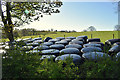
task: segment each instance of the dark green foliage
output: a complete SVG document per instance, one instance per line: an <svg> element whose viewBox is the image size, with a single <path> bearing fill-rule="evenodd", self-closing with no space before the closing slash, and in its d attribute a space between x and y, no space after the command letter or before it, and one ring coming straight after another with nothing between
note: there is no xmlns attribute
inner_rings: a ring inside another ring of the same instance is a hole
<svg viewBox="0 0 120 80"><path fill-rule="evenodd" d="M119 68L120 64L120 61L118 61L116 62L109 59L105 59L107 60L102 60L97 62L89 61L84 61L86 62L82 65L83 69L85 72L84 71L85 75L84 73L85 78L119 78L120 76L118 75L120 70Z"/></svg>
<svg viewBox="0 0 120 80"><path fill-rule="evenodd" d="M56 32L43 31L41 31L31 28L26 28L28 29L24 29L18 30L18 33L22 36L26 36L37 35L41 35L52 34L56 34Z"/></svg>
<svg viewBox="0 0 120 80"><path fill-rule="evenodd" d="M75 79L84 78L88 79L89 78L120 78L119 71L120 73L120 67L119 69L120 63L120 59L117 61L116 61L113 56L113 60L109 59L111 58L106 59L102 59L98 61L93 61L85 60L84 63L77 65L76 65L73 63L71 58L69 56L66 60L62 61L61 60L56 62L52 59L50 60L46 59L42 61L40 60L41 56L37 53L32 54L30 53L26 53L22 51L20 51L20 47L17 46L8 50L6 54L3 54L3 57L7 57L2 59L2 77L5 78L9 79L10 78L27 78L31 79L36 78L42 79L40 78L70 78ZM22 43L21 41L21 44L17 44L17 45L21 45Z"/></svg>
<svg viewBox="0 0 120 80"><path fill-rule="evenodd" d="M20 36L17 30L14 30L13 33L15 39L17 39L19 36L20 38Z"/></svg>
<svg viewBox="0 0 120 80"><path fill-rule="evenodd" d="M37 53L36 55L30 54L25 54L25 53L18 50L10 50L7 52L9 53L3 56L8 58L4 59L2 59L3 64L2 68L3 66L3 78L7 77L8 78L32 78L36 77L35 72L36 74L36 67L40 64L36 62L38 62L40 57L39 57Z"/></svg>

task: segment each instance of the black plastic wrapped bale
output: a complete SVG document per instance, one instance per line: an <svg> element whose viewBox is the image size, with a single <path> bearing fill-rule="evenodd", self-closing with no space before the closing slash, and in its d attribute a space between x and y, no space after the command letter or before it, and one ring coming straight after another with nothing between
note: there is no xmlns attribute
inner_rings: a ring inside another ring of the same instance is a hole
<svg viewBox="0 0 120 80"><path fill-rule="evenodd" d="M118 52L115 56L116 60L118 60L119 59L120 61L120 52Z"/></svg>
<svg viewBox="0 0 120 80"><path fill-rule="evenodd" d="M16 42L18 41L14 41L13 40L12 45L22 46L25 46L27 43L24 41L22 40L20 41Z"/></svg>
<svg viewBox="0 0 120 80"><path fill-rule="evenodd" d="M117 45L113 46L111 49L110 47L109 53L116 53L120 52L120 45Z"/></svg>
<svg viewBox="0 0 120 80"><path fill-rule="evenodd" d="M59 50L55 49L49 49L47 50L42 50L41 53L50 55L54 55L58 56L59 54Z"/></svg>
<svg viewBox="0 0 120 80"><path fill-rule="evenodd" d="M73 36L69 37L66 37L66 39L72 39L70 40L75 39L77 38L75 37L71 37Z"/></svg>
<svg viewBox="0 0 120 80"><path fill-rule="evenodd" d="M57 37L56 39L62 40L66 38L63 37Z"/></svg>
<svg viewBox="0 0 120 80"><path fill-rule="evenodd" d="M35 40L34 43L38 43L40 44L44 41L40 40Z"/></svg>
<svg viewBox="0 0 120 80"><path fill-rule="evenodd" d="M33 38L33 40L42 40L42 38L38 37L40 38Z"/></svg>
<svg viewBox="0 0 120 80"><path fill-rule="evenodd" d="M53 45L53 42L45 42L40 45L44 45L48 46Z"/></svg>
<svg viewBox="0 0 120 80"><path fill-rule="evenodd" d="M81 56L80 56L76 54L66 54L59 56L55 58L55 60L56 62L62 60L66 60L66 58L72 58L73 62L73 63L77 65L77 64L81 64L82 60Z"/></svg>
<svg viewBox="0 0 120 80"><path fill-rule="evenodd" d="M65 41L70 42L72 40L70 39L65 39L60 41Z"/></svg>
<svg viewBox="0 0 120 80"><path fill-rule="evenodd" d="M85 36L79 36L75 39L83 38L86 44L88 37L84 35Z"/></svg>
<svg viewBox="0 0 120 80"><path fill-rule="evenodd" d="M22 40L23 39L17 39L16 42L18 42Z"/></svg>
<svg viewBox="0 0 120 80"><path fill-rule="evenodd" d="M55 44L60 44L67 45L69 43L66 41L62 41L64 40L55 42Z"/></svg>
<svg viewBox="0 0 120 80"><path fill-rule="evenodd" d="M83 42L81 41L74 41L76 40L69 42L69 44L76 44L83 45Z"/></svg>
<svg viewBox="0 0 120 80"><path fill-rule="evenodd" d="M117 42L120 42L120 39L110 39L106 41L105 42L106 45L110 45L110 46Z"/></svg>
<svg viewBox="0 0 120 80"><path fill-rule="evenodd" d="M49 42L52 42L54 43L61 40L58 39L50 39Z"/></svg>
<svg viewBox="0 0 120 80"><path fill-rule="evenodd" d="M79 41L83 41L81 42L85 43L85 40L82 38L76 38L78 39L73 39L72 41L76 40Z"/></svg>
<svg viewBox="0 0 120 80"><path fill-rule="evenodd" d="M2 56L2 60L5 59L9 58L10 59L14 58L11 56L7 57L9 56Z"/></svg>
<svg viewBox="0 0 120 80"><path fill-rule="evenodd" d="M49 60L53 59L54 60L55 59L55 55L41 55L43 56L39 59L41 60L48 59Z"/></svg>
<svg viewBox="0 0 120 80"><path fill-rule="evenodd" d="M0 45L4 45L4 42L0 42Z"/></svg>
<svg viewBox="0 0 120 80"><path fill-rule="evenodd" d="M41 45L38 43L29 43L25 44L28 46L32 46L35 47Z"/></svg>
<svg viewBox="0 0 120 80"><path fill-rule="evenodd" d="M26 42L25 41L21 39L16 39L18 40L11 42L13 43L9 42L8 41L9 44L7 45L12 45L10 44L15 45L20 45L25 46L26 44Z"/></svg>
<svg viewBox="0 0 120 80"><path fill-rule="evenodd" d="M110 58L110 56L108 54L100 52L89 52L85 53L81 56L84 58L88 60L96 61L101 60L108 58Z"/></svg>
<svg viewBox="0 0 120 80"><path fill-rule="evenodd" d="M27 51L26 53L35 54L36 53L40 53L40 51L38 50L29 50L31 51Z"/></svg>
<svg viewBox="0 0 120 80"><path fill-rule="evenodd" d="M92 44L86 43L88 44L84 44L83 47L98 47L102 48L101 44L97 44L91 43Z"/></svg>
<svg viewBox="0 0 120 80"><path fill-rule="evenodd" d="M21 41L16 42L18 41L9 42L11 41L5 42L6 47L7 46L10 46L15 45L22 42L25 43L25 44L22 45L25 45L26 44L23 40L19 40Z"/></svg>
<svg viewBox="0 0 120 80"><path fill-rule="evenodd" d="M84 47L86 48L82 48L81 51L82 53L93 52L102 52L102 49L98 47Z"/></svg>
<svg viewBox="0 0 120 80"><path fill-rule="evenodd" d="M24 41L27 43L31 43L36 40L32 39L30 40Z"/></svg>
<svg viewBox="0 0 120 80"><path fill-rule="evenodd" d="M80 54L80 53L79 49L75 48L67 48L63 49L59 52L62 54Z"/></svg>
<svg viewBox="0 0 120 80"><path fill-rule="evenodd" d="M100 38L93 38L91 39L87 39L88 44L90 42L101 42Z"/></svg>
<svg viewBox="0 0 120 80"><path fill-rule="evenodd" d="M25 41L21 40L21 41L16 42L18 41L14 41L13 40L12 45L14 45L22 41L23 42Z"/></svg>
<svg viewBox="0 0 120 80"><path fill-rule="evenodd" d="M52 49L56 49L61 50L65 48L66 47L62 44L54 44L49 47Z"/></svg>
<svg viewBox="0 0 120 80"><path fill-rule="evenodd" d="M53 38L50 37L48 37L44 39L44 42L47 42L51 39Z"/></svg>
<svg viewBox="0 0 120 80"><path fill-rule="evenodd" d="M10 49L10 46L5 46L4 50L5 49L6 50Z"/></svg>
<svg viewBox="0 0 120 80"><path fill-rule="evenodd" d="M24 39L23 40L23 41L32 40L32 38L26 38Z"/></svg>
<svg viewBox="0 0 120 80"><path fill-rule="evenodd" d="M6 50L0 49L0 53L1 55L6 53Z"/></svg>
<svg viewBox="0 0 120 80"><path fill-rule="evenodd" d="M2 45L0 49L3 50L1 49L8 50L12 50L16 48L17 47L21 47L19 46L14 45L10 46L6 45Z"/></svg>
<svg viewBox="0 0 120 80"><path fill-rule="evenodd" d="M5 42L5 45L9 45L11 43L9 42Z"/></svg>
<svg viewBox="0 0 120 80"><path fill-rule="evenodd" d="M100 42L89 42L89 44L99 44L103 47L104 47L104 43Z"/></svg>
<svg viewBox="0 0 120 80"><path fill-rule="evenodd" d="M120 45L120 42L117 42L113 44L112 47L118 45Z"/></svg>
<svg viewBox="0 0 120 80"><path fill-rule="evenodd" d="M73 39L72 41L71 39L71 43L73 41L81 41L77 39ZM82 42L83 42L83 41L82 40Z"/></svg>
<svg viewBox="0 0 120 80"><path fill-rule="evenodd" d="M27 51L34 49L33 48L33 46L24 46L20 48L22 49L20 50Z"/></svg>
<svg viewBox="0 0 120 80"><path fill-rule="evenodd" d="M65 48L76 48L80 50L82 49L82 46L78 44L68 44L70 45L66 45Z"/></svg>
<svg viewBox="0 0 120 80"><path fill-rule="evenodd" d="M45 50L49 49L49 46L43 45L39 45L41 46L37 46L33 49L36 50Z"/></svg>
<svg viewBox="0 0 120 80"><path fill-rule="evenodd" d="M7 45L0 45L0 49L4 49L6 46Z"/></svg>

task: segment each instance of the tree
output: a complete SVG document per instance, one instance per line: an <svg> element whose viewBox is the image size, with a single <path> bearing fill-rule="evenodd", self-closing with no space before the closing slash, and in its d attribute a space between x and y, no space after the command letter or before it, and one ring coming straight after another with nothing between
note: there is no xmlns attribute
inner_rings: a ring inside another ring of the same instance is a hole
<svg viewBox="0 0 120 80"><path fill-rule="evenodd" d="M0 12L1 12L0 14L2 22L1 24L4 29L5 32L7 37L10 41L10 42L14 41L13 31L13 27L18 27L26 23L29 24L31 24L29 23L40 19L41 16L42 18L44 13L45 14L51 15L51 13L57 13L61 12L57 9L62 6L62 2L57 0L52 1L50 0L43 1L43 0L40 2L41 1L37 2L10 2L0 1ZM6 8L6 10L2 9L2 7L1 6L7 7Z"/></svg>
<svg viewBox="0 0 120 80"><path fill-rule="evenodd" d="M70 31L73 32L77 32L74 30ZM67 32L67 31L66 30L66 32Z"/></svg>
<svg viewBox="0 0 120 80"><path fill-rule="evenodd" d="M19 37L20 37L20 36L17 29L15 30L14 30L13 34L16 39Z"/></svg>
<svg viewBox="0 0 120 80"><path fill-rule="evenodd" d="M28 29L22 29L21 32L22 37L23 36L27 36L29 34L27 30Z"/></svg>
<svg viewBox="0 0 120 80"><path fill-rule="evenodd" d="M56 32L57 32L57 30L53 30Z"/></svg>
<svg viewBox="0 0 120 80"><path fill-rule="evenodd" d="M120 31L120 25L116 25L114 28L115 31Z"/></svg>
<svg viewBox="0 0 120 80"><path fill-rule="evenodd" d="M87 30L85 29L81 32L87 32Z"/></svg>
<svg viewBox="0 0 120 80"><path fill-rule="evenodd" d="M53 29L51 27L51 32L53 32Z"/></svg>
<svg viewBox="0 0 120 80"><path fill-rule="evenodd" d="M96 31L96 28L93 26L89 26L91 27L88 27L87 31Z"/></svg>

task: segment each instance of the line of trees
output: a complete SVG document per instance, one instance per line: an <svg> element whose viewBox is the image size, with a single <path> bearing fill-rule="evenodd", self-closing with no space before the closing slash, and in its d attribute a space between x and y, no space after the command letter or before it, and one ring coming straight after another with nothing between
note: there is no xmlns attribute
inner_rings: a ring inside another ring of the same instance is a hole
<svg viewBox="0 0 120 80"><path fill-rule="evenodd" d="M88 28L83 30L82 32L92 31L96 31L96 28L93 26L92 26L88 27ZM114 28L114 31L120 31L120 25L116 25Z"/></svg>
<svg viewBox="0 0 120 80"><path fill-rule="evenodd" d="M40 31L41 30L37 30L33 28L27 28L23 29L17 29L13 30L13 35L15 39L19 37L27 36L38 35L52 34L53 34L57 33L54 31L54 32L42 30ZM5 31L3 29L2 34L2 38L7 38L6 34L5 36Z"/></svg>
<svg viewBox="0 0 120 80"><path fill-rule="evenodd" d="M83 30L83 32L92 31L96 31L96 28L93 26L92 26L88 27L88 28Z"/></svg>
<svg viewBox="0 0 120 80"><path fill-rule="evenodd" d="M120 31L120 25L116 25L114 28L115 31Z"/></svg>

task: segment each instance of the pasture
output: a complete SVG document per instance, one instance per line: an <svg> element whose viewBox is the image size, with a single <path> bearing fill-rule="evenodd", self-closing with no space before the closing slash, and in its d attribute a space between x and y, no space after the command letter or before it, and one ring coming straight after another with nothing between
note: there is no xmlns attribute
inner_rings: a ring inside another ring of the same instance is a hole
<svg viewBox="0 0 120 80"><path fill-rule="evenodd" d="M90 31L88 32L70 32L72 33L60 32L51 33L47 34L49 33L44 33L44 32L40 34L42 35L28 36L23 36L22 39L27 38L35 38L41 36L42 39L43 37L43 39L47 37L50 37L54 39L54 38L59 37L67 37L71 36L75 37L84 35L88 36L89 40L91 38L100 38L101 40L101 42L105 43L105 41L109 39L113 39L113 35L114 33L114 37L115 39L120 38L119 33L120 35L120 31L91 31L93 32ZM8 41L8 39L3 39L6 40Z"/></svg>
<svg viewBox="0 0 120 80"><path fill-rule="evenodd" d="M100 38L101 40L101 42L105 43L105 41L109 39L113 39L113 35L114 33L114 37L115 39L120 38L119 34L120 36L120 31L91 31L87 32L69 32L71 33L63 32L55 32L51 33L50 31L50 33L46 33L46 32L41 33L41 35L29 36L25 36L21 37L21 39L28 38L33 38L40 37L44 39L44 38L49 37L53 38L53 39L57 37L67 37L71 36L75 37L84 35L88 36L89 40L91 38ZM2 41L8 41L8 39L2 39Z"/></svg>
<svg viewBox="0 0 120 80"><path fill-rule="evenodd" d="M100 41L104 43L104 42L109 39L113 39L113 35L114 33L114 38L118 39L116 38L118 38L118 33L120 33L120 32L116 31L95 31L91 32L79 32L65 33L59 32L56 34L49 34L47 35L46 33L45 37L49 37L48 36L53 38L60 37L64 37L65 34L65 37L73 36L74 37L85 35L88 36L89 40L91 38L91 34L92 34L92 38L99 38L102 40Z"/></svg>

